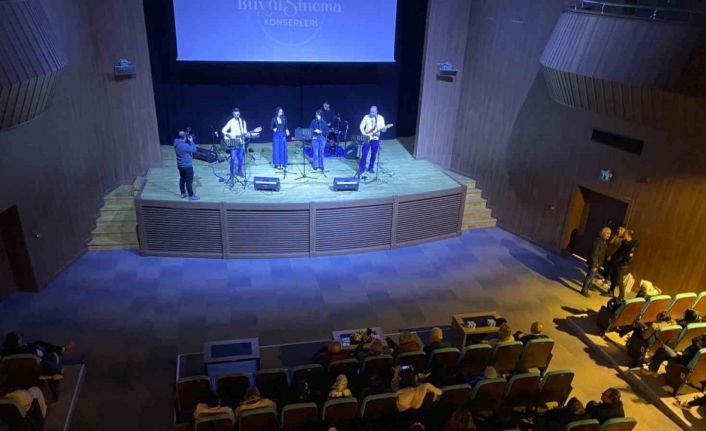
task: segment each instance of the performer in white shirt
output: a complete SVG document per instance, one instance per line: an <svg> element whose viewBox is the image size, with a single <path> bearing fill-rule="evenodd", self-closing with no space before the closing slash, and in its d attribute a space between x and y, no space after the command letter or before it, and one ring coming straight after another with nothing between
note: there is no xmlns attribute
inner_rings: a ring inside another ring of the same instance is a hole
<svg viewBox="0 0 706 431"><path fill-rule="evenodd" d="M363 145L360 163L358 171L358 176L362 175L365 171L368 154L372 148L370 160L367 171L372 174L375 173L374 168L376 159L380 145L380 134L386 131L385 121L383 116L378 114L377 106L374 105L370 107L370 113L364 117L360 124L360 130L361 134L370 137L369 142Z"/></svg>
<svg viewBox="0 0 706 431"><path fill-rule="evenodd" d="M246 121L241 118L239 108L235 107L232 112L233 118L231 118L223 128L222 133L225 138L236 141L235 145L231 147L231 153L236 153L231 155L231 161L234 155L237 160L237 175L243 178L243 163L245 152L245 139L248 134Z"/></svg>

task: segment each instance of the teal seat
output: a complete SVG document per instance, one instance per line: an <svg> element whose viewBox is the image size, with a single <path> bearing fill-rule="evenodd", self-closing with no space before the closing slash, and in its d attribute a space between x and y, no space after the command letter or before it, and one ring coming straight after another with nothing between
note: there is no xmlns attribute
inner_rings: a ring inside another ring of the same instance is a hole
<svg viewBox="0 0 706 431"><path fill-rule="evenodd" d="M240 413L238 420L239 431L277 431L277 412L272 408L261 408L257 409L247 410Z"/></svg>
<svg viewBox="0 0 706 431"><path fill-rule="evenodd" d="M281 431L291 431L305 429L315 429L318 423L318 408L316 404L312 402L310 403L298 403L286 405L283 407L281 415Z"/></svg>
<svg viewBox="0 0 706 431"><path fill-rule="evenodd" d="M687 309L692 307L697 297L696 293L690 292L685 292L683 293L679 293L674 296L668 305L666 311L669 315L672 320L677 320L682 319Z"/></svg>
<svg viewBox="0 0 706 431"><path fill-rule="evenodd" d="M706 348L701 348L685 367L675 360L668 360L664 383L673 388L673 395L676 396L685 385L689 384L693 385L703 391L706 389Z"/></svg>
<svg viewBox="0 0 706 431"><path fill-rule="evenodd" d="M197 375L199 376L194 376L182 378L177 381L177 407L180 413L194 411L199 401L200 394L205 390L210 390L210 378L205 375Z"/></svg>
<svg viewBox="0 0 706 431"><path fill-rule="evenodd" d="M566 425L565 430L568 431L597 431L600 425L598 421L594 419L588 419L584 420L572 422Z"/></svg>
<svg viewBox="0 0 706 431"><path fill-rule="evenodd" d="M392 393L386 393L367 396L363 401L360 412L360 416L364 422L373 422L386 417L391 417L397 413L396 394Z"/></svg>
<svg viewBox="0 0 706 431"><path fill-rule="evenodd" d="M689 323L685 328L683 328L679 336L676 341L673 345L673 350L676 352L680 352L690 346L693 338L706 334L706 322L697 322L693 323Z"/></svg>
<svg viewBox="0 0 706 431"><path fill-rule="evenodd" d="M456 384L442 387L442 394L439 401L441 405L449 406L454 409L466 406L470 403L472 389L469 384Z"/></svg>
<svg viewBox="0 0 706 431"><path fill-rule="evenodd" d="M494 349L490 364L495 368L498 373L505 374L515 370L522 353L524 346L520 341L511 341L509 342L502 342L497 344Z"/></svg>
<svg viewBox="0 0 706 431"><path fill-rule="evenodd" d="M392 379L392 373L393 359L391 355L379 355L375 356L369 356L364 358L361 367L361 376L362 382L368 382L372 375L378 375L387 383Z"/></svg>
<svg viewBox="0 0 706 431"><path fill-rule="evenodd" d="M552 351L555 344L554 340L547 338L537 338L531 340L524 345L522 352L517 364L517 370L526 371L534 369L538 369L542 374L547 369L553 357Z"/></svg>
<svg viewBox="0 0 706 431"><path fill-rule="evenodd" d="M650 323L655 322L660 314L666 311L669 304L672 298L668 295L656 295L647 299L642 309L637 322L646 325Z"/></svg>
<svg viewBox="0 0 706 431"><path fill-rule="evenodd" d="M613 331L619 327L632 326L639 317L642 312L643 307L646 302L644 298L637 297L625 300L613 313L606 311L602 311L599 315L597 322L601 335Z"/></svg>
<svg viewBox="0 0 706 431"><path fill-rule="evenodd" d="M488 344L483 343L481 344L477 344L469 345L463 348L460 364L461 372L464 376L482 375L492 356L493 348Z"/></svg>
<svg viewBox="0 0 706 431"><path fill-rule="evenodd" d="M523 407L527 409L538 404L539 399L541 378L539 373L519 373L512 376L508 382L504 396L504 404L509 407Z"/></svg>
<svg viewBox="0 0 706 431"><path fill-rule="evenodd" d="M600 425L599 431L631 431L637 426L637 422L634 418L630 417L625 417L621 418L615 418L607 420Z"/></svg>
<svg viewBox="0 0 706 431"><path fill-rule="evenodd" d="M484 379L477 383L473 388L471 394L471 410L476 413L488 411L495 411L501 406L507 385L507 381L503 378L495 378L491 379Z"/></svg>
<svg viewBox="0 0 706 431"><path fill-rule="evenodd" d="M700 316L702 316L706 315L706 291L701 291L697 296L691 308L692 308L698 312Z"/></svg>
<svg viewBox="0 0 706 431"><path fill-rule="evenodd" d="M429 369L434 369L438 367L442 367L451 370L453 370L457 368L460 356L460 350L454 347L450 347L446 348L440 348L432 351L428 362Z"/></svg>
<svg viewBox="0 0 706 431"><path fill-rule="evenodd" d="M195 431L232 431L235 426L235 421L233 413L223 413L219 414L209 415L195 420L194 425Z"/></svg>
<svg viewBox="0 0 706 431"><path fill-rule="evenodd" d="M409 352L401 353L396 356L396 364L401 366L404 365L409 365L413 367L415 371L419 372L426 370L426 354L422 351L415 352Z"/></svg>
<svg viewBox="0 0 706 431"><path fill-rule="evenodd" d="M243 401L245 393L251 385L249 373L232 373L220 376L216 379L216 391L221 399L222 404L234 408L241 402Z"/></svg>
<svg viewBox="0 0 706 431"><path fill-rule="evenodd" d="M342 422L353 420L357 417L358 411L358 403L356 399L351 397L344 398L332 399L325 402L322 409L321 418L324 426L328 428Z"/></svg>
<svg viewBox="0 0 706 431"><path fill-rule="evenodd" d="M546 405L550 403L556 403L559 407L563 406L568 399L572 390L572 382L575 375L573 371L568 369L552 370L545 373L540 384L539 391L540 392L539 399L541 404Z"/></svg>
<svg viewBox="0 0 706 431"><path fill-rule="evenodd" d="M261 394L263 398L268 398L280 402L286 397L289 388L288 379L288 371L284 368L272 368L268 369L263 369L259 370L254 373L254 382Z"/></svg>

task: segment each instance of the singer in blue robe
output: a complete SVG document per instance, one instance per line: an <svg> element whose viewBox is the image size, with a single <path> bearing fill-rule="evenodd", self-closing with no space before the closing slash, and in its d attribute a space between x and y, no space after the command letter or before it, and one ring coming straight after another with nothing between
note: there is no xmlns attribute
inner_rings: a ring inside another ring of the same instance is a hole
<svg viewBox="0 0 706 431"><path fill-rule="evenodd" d="M288 164L287 139L290 134L289 130L287 127L287 119L282 108L278 106L275 111L275 117L273 117L271 124L271 128L273 131L273 149L272 162L275 168L281 169Z"/></svg>
<svg viewBox="0 0 706 431"><path fill-rule="evenodd" d="M326 137L329 131L328 124L322 119L322 110L317 110L314 118L311 122L309 127L313 130L312 151L313 149L312 164L314 170L324 170L324 154L326 142Z"/></svg>

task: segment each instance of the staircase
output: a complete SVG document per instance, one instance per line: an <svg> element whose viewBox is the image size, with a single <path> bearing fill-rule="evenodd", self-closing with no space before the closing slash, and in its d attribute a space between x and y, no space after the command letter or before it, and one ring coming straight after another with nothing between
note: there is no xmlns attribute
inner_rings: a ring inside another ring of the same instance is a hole
<svg viewBox="0 0 706 431"><path fill-rule="evenodd" d="M453 173L448 173L453 177L467 186L467 190L462 227L463 230L490 227L496 226L496 219L491 214L491 210L486 207L486 200L481 197L481 190L477 188L475 180Z"/></svg>
<svg viewBox="0 0 706 431"><path fill-rule="evenodd" d="M122 185L113 190L104 197L104 203L100 210L100 215L92 232L92 238L88 245L88 251L107 250L127 250L139 248L136 228L137 226L134 198L144 184L144 177L138 177L132 185Z"/></svg>

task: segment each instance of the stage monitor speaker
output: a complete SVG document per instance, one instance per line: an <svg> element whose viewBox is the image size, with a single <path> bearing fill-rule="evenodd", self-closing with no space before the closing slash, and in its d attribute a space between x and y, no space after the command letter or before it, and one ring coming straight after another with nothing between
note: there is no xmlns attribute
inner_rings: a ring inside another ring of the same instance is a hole
<svg viewBox="0 0 706 431"><path fill-rule="evenodd" d="M359 191L359 179L354 177L335 177L333 183L333 187L334 191Z"/></svg>
<svg viewBox="0 0 706 431"><path fill-rule="evenodd" d="M280 191L280 179L276 177L254 177L253 181L255 190L278 191Z"/></svg>
<svg viewBox="0 0 706 431"><path fill-rule="evenodd" d="M193 154L193 158L204 161L208 163L213 163L219 160L216 152L198 147L197 146L197 151Z"/></svg>
<svg viewBox="0 0 706 431"><path fill-rule="evenodd" d="M358 158L358 144L354 142L351 142L346 145L344 157L348 159L354 160Z"/></svg>

